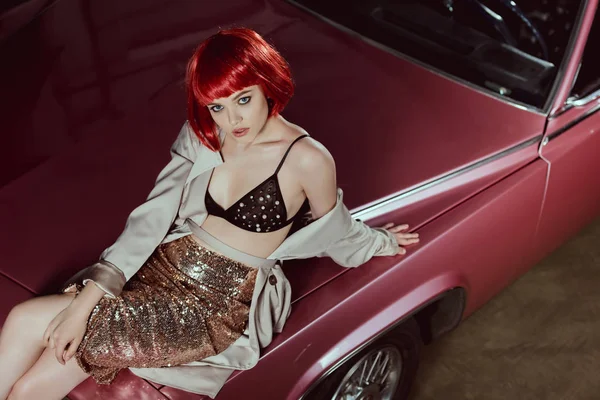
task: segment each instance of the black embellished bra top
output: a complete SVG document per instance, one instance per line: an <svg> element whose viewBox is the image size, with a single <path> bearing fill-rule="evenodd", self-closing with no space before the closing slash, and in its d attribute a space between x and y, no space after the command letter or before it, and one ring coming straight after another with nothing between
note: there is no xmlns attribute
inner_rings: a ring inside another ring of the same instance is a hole
<svg viewBox="0 0 600 400"><path fill-rule="evenodd" d="M281 193L277 175L294 143L309 135L304 135L295 139L288 148L274 173L234 203L226 210L214 201L207 187L205 197L205 205L208 213L226 220L232 224L247 231L258 232L270 232L278 230L290 224L309 210L308 198L304 203L296 215L287 220L287 211Z"/></svg>

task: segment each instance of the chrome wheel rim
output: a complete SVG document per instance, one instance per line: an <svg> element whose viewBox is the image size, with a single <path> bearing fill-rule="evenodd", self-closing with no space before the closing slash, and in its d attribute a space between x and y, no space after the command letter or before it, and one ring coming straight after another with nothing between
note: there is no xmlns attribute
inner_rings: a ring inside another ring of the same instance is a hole
<svg viewBox="0 0 600 400"><path fill-rule="evenodd" d="M391 400L399 383L403 365L401 354L395 346L387 346L370 351L353 365L341 381L337 389L331 400Z"/></svg>

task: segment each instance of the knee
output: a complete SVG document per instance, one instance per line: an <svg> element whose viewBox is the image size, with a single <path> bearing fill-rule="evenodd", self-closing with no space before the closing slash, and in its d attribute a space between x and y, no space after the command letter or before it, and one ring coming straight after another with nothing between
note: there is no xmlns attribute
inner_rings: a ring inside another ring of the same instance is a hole
<svg viewBox="0 0 600 400"><path fill-rule="evenodd" d="M4 323L3 331L8 330L17 329L27 325L27 321L32 318L31 312L32 313L31 307L29 307L28 301L15 305L9 313Z"/></svg>
<svg viewBox="0 0 600 400"><path fill-rule="evenodd" d="M29 400L39 398L39 393L35 394L35 384L29 379L23 377L14 384L6 400Z"/></svg>
<svg viewBox="0 0 600 400"><path fill-rule="evenodd" d="M5 331L11 330L15 328L21 324L26 317L26 312L25 308L22 303L13 307L6 318L3 325L2 330Z"/></svg>
<svg viewBox="0 0 600 400"><path fill-rule="evenodd" d="M40 325L41 317L37 311L32 299L19 304L13 307L6 319L2 328L2 335L14 338L19 338L19 340L28 340L34 335L41 336L40 331L41 327Z"/></svg>
<svg viewBox="0 0 600 400"><path fill-rule="evenodd" d="M72 301L73 296L68 294L60 294L62 295L43 296L30 299L13 307L6 319L4 326L5 329L18 329L22 335L33 331L37 334L37 331L42 328L45 329L50 321Z"/></svg>

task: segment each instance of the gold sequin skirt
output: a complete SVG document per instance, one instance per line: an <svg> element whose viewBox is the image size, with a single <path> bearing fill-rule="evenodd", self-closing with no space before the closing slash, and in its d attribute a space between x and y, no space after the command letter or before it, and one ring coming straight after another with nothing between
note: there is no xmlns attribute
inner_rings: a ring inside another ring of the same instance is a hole
<svg viewBox="0 0 600 400"><path fill-rule="evenodd" d="M120 295L116 299L102 298L90 315L85 335L75 355L80 367L100 384L109 384L121 369L130 367L139 368L150 368L174 366L200 360L223 351L242 335L247 323L257 269L234 260L203 247L189 235L171 242L160 245L137 273L128 281Z"/></svg>

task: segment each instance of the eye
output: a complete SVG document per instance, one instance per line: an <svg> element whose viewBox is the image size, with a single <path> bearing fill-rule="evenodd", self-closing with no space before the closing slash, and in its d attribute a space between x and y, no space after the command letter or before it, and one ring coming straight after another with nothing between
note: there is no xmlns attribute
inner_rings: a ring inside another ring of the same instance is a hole
<svg viewBox="0 0 600 400"><path fill-rule="evenodd" d="M243 97L238 100L239 104L243 104L242 105L249 103L251 98L250 96L246 96L244 97Z"/></svg>
<svg viewBox="0 0 600 400"><path fill-rule="evenodd" d="M209 108L211 111L216 113L217 112L221 111L223 108L223 106L219 105L215 105Z"/></svg>

